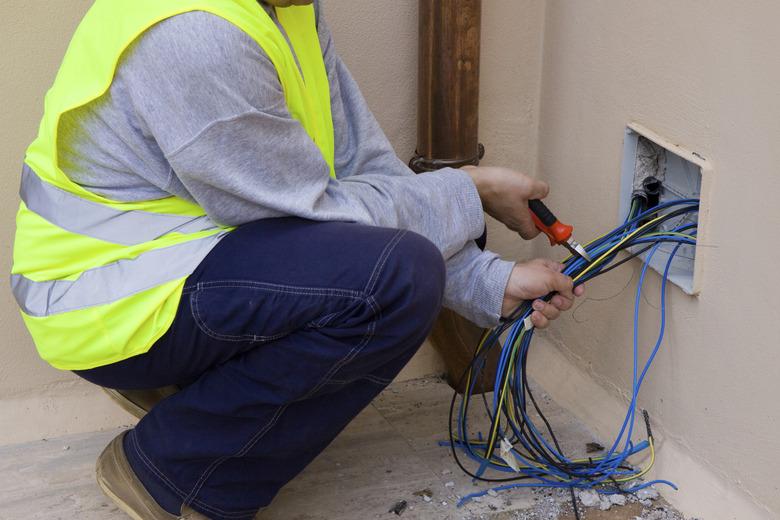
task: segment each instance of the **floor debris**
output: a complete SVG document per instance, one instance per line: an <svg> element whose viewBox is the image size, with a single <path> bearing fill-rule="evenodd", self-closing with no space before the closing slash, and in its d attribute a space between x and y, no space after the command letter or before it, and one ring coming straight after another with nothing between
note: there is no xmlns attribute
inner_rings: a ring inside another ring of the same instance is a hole
<svg viewBox="0 0 780 520"><path fill-rule="evenodd" d="M413 492L413 495L419 497L423 498L426 502L430 502L433 496L433 492L430 488L426 488L421 490Z"/></svg>
<svg viewBox="0 0 780 520"><path fill-rule="evenodd" d="M578 496L582 504L587 507L595 507L600 505L601 501L598 493L594 490L586 489L588 490L583 490L578 493Z"/></svg>
<svg viewBox="0 0 780 520"><path fill-rule="evenodd" d="M532 508L516 512L514 516L508 517L512 520L556 520L567 512L571 512L570 494L568 490L560 489L553 490L540 488L532 489L532 493L535 499Z"/></svg>
<svg viewBox="0 0 780 520"><path fill-rule="evenodd" d="M611 503L611 504L616 505L622 506L626 504L627 503L627 499L625 495L621 494L610 494L612 495L608 495L608 498Z"/></svg>
<svg viewBox="0 0 780 520"><path fill-rule="evenodd" d="M637 498L641 501L644 500L655 500L659 498L659 494L658 491L651 487L647 487L639 490L635 493Z"/></svg>
<svg viewBox="0 0 780 520"><path fill-rule="evenodd" d="M401 500L396 503L389 511L390 513L394 513L399 516L406 510L408 504L406 500Z"/></svg>
<svg viewBox="0 0 780 520"><path fill-rule="evenodd" d="M590 442L586 444L586 453L594 453L603 451L605 448L600 443L596 442Z"/></svg>
<svg viewBox="0 0 780 520"><path fill-rule="evenodd" d="M574 520L569 489L525 488L486 492L500 484L474 481L456 467L449 451L438 443L447 438L446 421L452 393L448 386L437 380L417 380L392 385L361 414L304 473L288 484L259 520ZM95 458L119 430L69 436L0 449L0 519L51 520L56 518L86 520L123 520L128 517L116 508L100 491L94 480ZM583 520L686 520L650 488L641 499L633 495L597 495L595 507L578 507ZM557 407L540 389L536 397L544 402L561 433L559 439L564 450L573 457L585 456L586 439L595 439L593 433L568 413ZM486 493L461 507L456 507L460 497L477 492ZM603 498L612 504L608 511L599 510ZM401 502L406 502L405 508L394 511ZM411 405L417 402L424 403L420 409Z"/></svg>
<svg viewBox="0 0 780 520"><path fill-rule="evenodd" d="M685 518L677 512L668 508L660 506L662 507L656 507L652 509L643 511L642 517L637 517L641 520L685 520ZM693 518L689 520L697 520Z"/></svg>

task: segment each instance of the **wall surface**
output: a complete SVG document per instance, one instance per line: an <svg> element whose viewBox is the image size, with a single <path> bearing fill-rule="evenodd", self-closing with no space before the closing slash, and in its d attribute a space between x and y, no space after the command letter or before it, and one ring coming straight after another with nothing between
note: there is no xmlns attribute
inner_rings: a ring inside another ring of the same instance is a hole
<svg viewBox="0 0 780 520"><path fill-rule="evenodd" d="M710 204L708 253L699 297L689 297L672 287L666 341L639 402L650 411L660 442L657 475L678 481L683 491L668 496L689 513L712 519L776 518L780 510L780 492L773 470L780 451L777 367L780 363L776 334L780 280L770 261L780 248L774 236L780 225L780 147L780 99L777 95L780 3L764 0L742 3L726 1L552 0L488 0L484 2L481 116L481 138L487 149L486 164L504 164L542 176L552 184L551 206L577 225L577 235L584 240L616 225L620 157L624 127L632 120L707 158L714 166ZM533 371L555 397L583 415L605 438L613 435L629 382L632 293L639 263L635 261L590 285L586 299L546 334L541 334ZM0 194L1 264L10 268L17 179L24 150L35 134L44 96L73 29L90 2L86 0L6 0L0 3L0 93L0 158L7 186ZM325 9L337 46L361 87L401 158L412 156L416 136L416 0L327 1ZM38 360L10 296L6 277L0 277L0 323L5 333L0 349L0 443L115 426L129 420L94 389ZM510 258L557 254L540 239L528 245L491 222L490 245ZM642 313L641 351L646 356L658 319L659 277L651 272ZM426 347L403 374L404 378L441 370L440 360Z"/></svg>
<svg viewBox="0 0 780 520"><path fill-rule="evenodd" d="M780 494L774 468L780 460L780 380L777 376L780 357L776 332L780 280L771 260L780 252L776 238L780 219L780 116L780 68L778 64L780 4L774 1L587 1L549 1L546 16L538 157L540 174L552 183L551 205L574 220L581 240L595 236L617 224L620 163L624 128L633 120L709 160L714 168L710 197L709 236L700 297L689 297L673 286L670 292L666 340L641 395L640 405L648 409L663 438L656 476L678 481L683 491L668 495L684 509L708 519L776 518L780 511ZM621 397L630 386L632 309L639 262L591 283L585 302L545 336L562 347L563 357L540 353L545 360L572 364L567 368L547 368L546 385L563 398L597 422L605 418L603 408L587 402L593 395L571 384L574 371L587 375L582 381L596 381L614 397ZM640 352L646 356L657 335L660 276L651 271L641 316ZM601 426L600 432L613 438L619 426L614 420ZM724 485L702 485L718 480Z"/></svg>
<svg viewBox="0 0 780 520"><path fill-rule="evenodd" d="M0 44L0 90L5 101L0 106L0 162L4 169L5 188L0 194L0 233L3 237L0 264L10 270L14 215L18 204L17 186L24 150L35 135L42 112L42 98L50 85L73 30L91 3L87 0L5 0L0 3ZM376 116L401 158L413 156L416 138L417 0L362 0L358 2L324 0L324 13L333 33L336 47L356 78ZM485 24L482 93L482 139L489 151L485 162L509 164L531 172L536 162L535 156L543 12L542 0L492 0L485 3L483 16ZM0 276L0 325L5 333L0 348L0 423L15 425L11 428L0 428L0 444L116 426L130 420L96 389L68 373L54 371L38 358L11 296L6 276ZM425 345L399 377L410 378L443 371L441 360L429 345ZM524 254L517 237L493 224L491 228L491 246L511 257Z"/></svg>
<svg viewBox="0 0 780 520"><path fill-rule="evenodd" d="M14 217L18 204L18 185L24 151L37 132L38 124L42 113L43 97L55 74L71 34L90 2L76 0L48 2L43 0L33 1L13 0L0 3L1 32L3 51L0 56L0 91L4 99L0 106L0 163L3 169L4 188L0 194L0 230L2 234L2 264L5 272L10 271L14 226ZM40 362L24 328L9 289L7 276L0 276L0 327L4 331L3 362L0 366L0 396L6 397L63 379L62 375Z"/></svg>
<svg viewBox="0 0 780 520"><path fill-rule="evenodd" d="M15 213L18 206L18 185L24 151L36 134L42 111L44 94L52 82L73 30L91 2L84 0L6 0L0 3L0 43L4 51L0 54L0 92L4 101L0 104L0 163L5 186L0 195L0 233L2 237L1 262L4 273L9 273L11 264ZM128 420L127 416L94 389L67 373L57 371L40 360L22 322L8 285L8 275L0 275L0 327L4 332L0 350L0 423L0 444L115 426Z"/></svg>

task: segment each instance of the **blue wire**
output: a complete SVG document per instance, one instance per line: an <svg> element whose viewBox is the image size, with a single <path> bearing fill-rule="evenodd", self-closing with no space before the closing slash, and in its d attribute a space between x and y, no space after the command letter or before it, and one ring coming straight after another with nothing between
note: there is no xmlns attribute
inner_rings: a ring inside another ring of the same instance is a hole
<svg viewBox="0 0 780 520"><path fill-rule="evenodd" d="M530 444L517 424L510 420L498 433L506 437L511 430L514 443L520 443L529 453L546 451L567 467L565 472L548 463L544 468L533 467L533 462L513 449L512 455L523 464L522 473L535 478L538 482L509 484L492 488L496 491L521 487L590 488L612 479L635 474L633 470L620 469L629 457L647 449L650 444L645 440L634 446L632 439L639 391L663 341L666 322L666 294L669 269L681 245L695 245L695 239L666 233L686 233L692 237L696 236L696 224L685 223L653 237L638 236L631 239L628 245L653 244L645 259L637 286L634 309L632 389L629 407L616 439L604 457L594 465L576 464L551 445L527 414L525 393L516 391L523 386L522 367L514 366L514 378L507 381L509 389L515 397L513 401L524 425L533 433ZM640 304L645 280L651 260L665 242L675 246L666 260L661 287L661 318L656 342L640 373L639 366L638 329ZM508 403L499 401L506 374L515 359L524 359L528 354L534 330L524 330L524 320L534 311L529 307L509 326L494 330L485 341L485 353L498 344L502 332L507 331L507 336L501 345L490 415L493 429L499 427L502 409ZM681 216L698 211L698 200L687 199L665 203L627 219L626 223L589 245L587 252L596 258L608 251L636 229L638 223L663 209L684 206L690 207ZM474 451L467 437L467 408L465 398L458 410L458 440L454 447L461 449L471 459L481 464L478 476L488 469L506 473L516 472L500 463L500 459L488 458ZM569 275L579 272L586 266L582 258L571 258L563 272ZM654 484L665 484L677 489L673 483L663 480L656 480L632 486L623 492L634 492ZM459 505L475 497L485 495L487 490L465 496ZM466 395L472 395L477 378L473 376ZM610 262L611 258L591 271L596 275ZM472 369L475 375L484 367L485 356L476 370ZM556 477L566 479L566 482L555 481ZM599 488L599 492L613 492Z"/></svg>

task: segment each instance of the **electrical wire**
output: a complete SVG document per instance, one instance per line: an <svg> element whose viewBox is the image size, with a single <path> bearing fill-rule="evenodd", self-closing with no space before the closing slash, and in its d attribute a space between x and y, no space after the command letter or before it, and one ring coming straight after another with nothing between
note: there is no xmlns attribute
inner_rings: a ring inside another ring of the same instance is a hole
<svg viewBox="0 0 780 520"><path fill-rule="evenodd" d="M565 259L563 273L571 277L578 286L606 273L641 255L646 254L637 287L634 308L632 384L628 409L618 434L608 449L598 457L572 459L565 454L550 422L544 414L529 384L528 361L534 330L530 320L532 301L523 302L499 326L485 332L458 386L466 389L461 397L456 391L452 398L449 416L449 445L458 466L473 479L499 484L494 491L524 487L568 488L572 494L575 516L579 518L574 489L594 489L601 494L632 493L654 484L676 485L664 480L640 481L651 469L655 460L655 446L648 412L642 411L646 439L634 443L634 424L637 419L638 397L641 386L662 343L666 321L666 296L668 275L679 248L696 244L696 218L700 202L694 198L666 202L645 210L646 199L638 195L633 200L625 223L584 246L592 259L590 263L577 255ZM671 251L662 250L666 258L661 288L660 327L655 345L640 370L638 325L641 296L648 268L662 245L671 245ZM486 432L470 433L471 418L476 407L472 400L476 383L482 379L488 355L500 348L492 398L482 395L482 408L490 425ZM628 460L641 454L648 455L644 467L635 467ZM486 494L486 490L464 496L459 505ZM541 299L549 302L553 293Z"/></svg>

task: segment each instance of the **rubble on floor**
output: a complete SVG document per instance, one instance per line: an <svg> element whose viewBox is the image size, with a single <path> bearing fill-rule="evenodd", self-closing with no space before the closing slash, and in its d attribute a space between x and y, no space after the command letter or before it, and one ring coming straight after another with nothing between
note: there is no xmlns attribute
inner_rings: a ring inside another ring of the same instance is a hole
<svg viewBox="0 0 780 520"><path fill-rule="evenodd" d="M286 486L272 504L257 519L267 520L574 520L570 490L529 488L487 492L497 484L476 483L457 468L448 449L438 443L447 437L447 419L452 392L445 383L435 378L393 384L368 408L300 475ZM83 434L0 448L0 519L48 520L76 518L80 520L124 520L128 519L100 491L95 483L94 466L97 455L120 430ZM625 495L625 505L620 505L620 496L598 496L592 507L577 503L583 520L686 520L650 489L639 498ZM536 397L544 403L546 413L560 433L559 439L567 453L582 454L587 450L585 440L595 439L587 427L539 391ZM476 492L485 494L458 508L461 498ZM609 510L602 510L603 499L609 502Z"/></svg>

